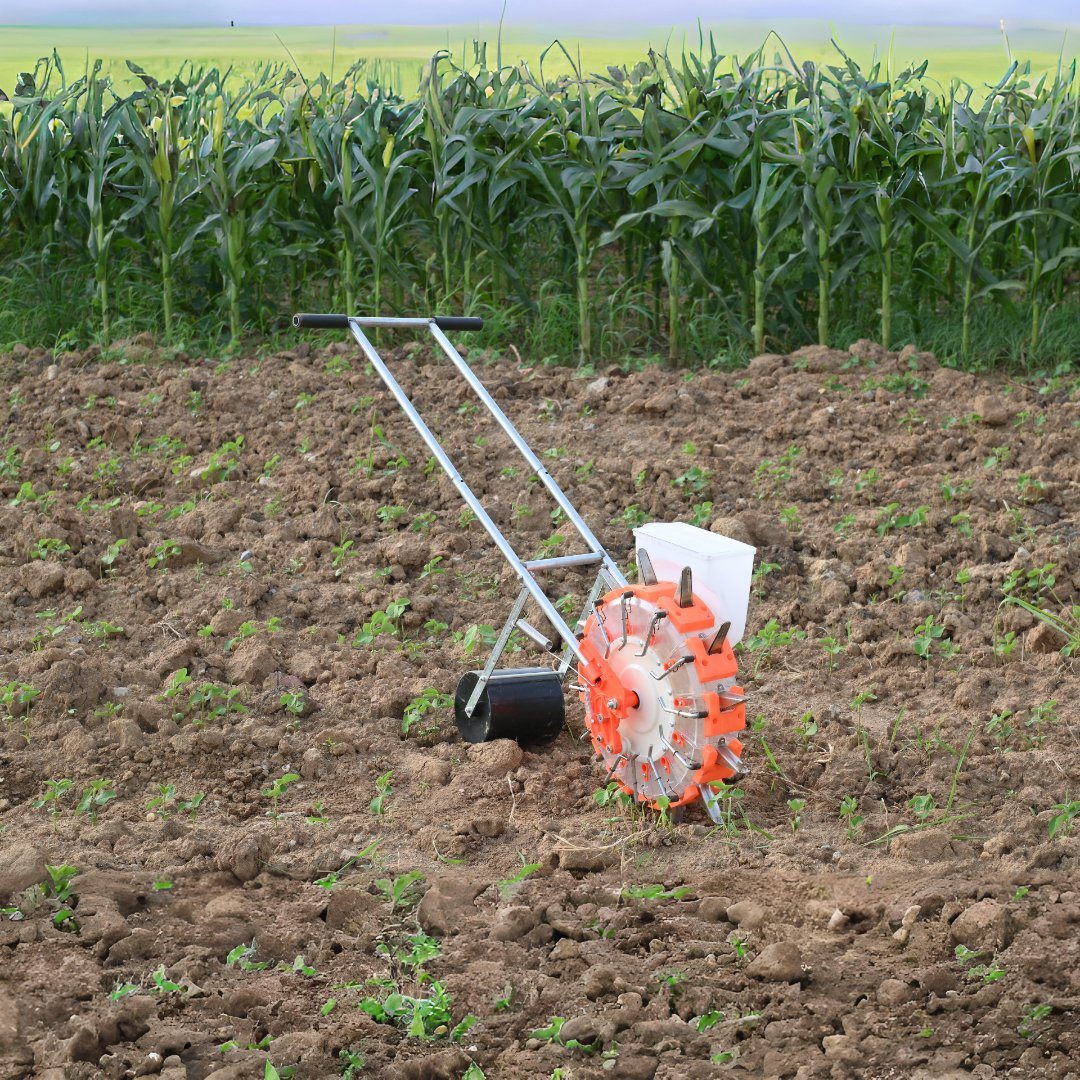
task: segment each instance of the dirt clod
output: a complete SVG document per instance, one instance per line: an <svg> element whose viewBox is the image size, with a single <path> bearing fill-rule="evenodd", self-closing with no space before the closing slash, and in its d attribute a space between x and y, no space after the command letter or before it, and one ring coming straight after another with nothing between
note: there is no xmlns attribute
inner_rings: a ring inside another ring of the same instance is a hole
<svg viewBox="0 0 1080 1080"><path fill-rule="evenodd" d="M790 942L779 942L766 946L761 953L747 966L747 974L754 978L775 982L797 982L804 978L802 953L797 944Z"/></svg>

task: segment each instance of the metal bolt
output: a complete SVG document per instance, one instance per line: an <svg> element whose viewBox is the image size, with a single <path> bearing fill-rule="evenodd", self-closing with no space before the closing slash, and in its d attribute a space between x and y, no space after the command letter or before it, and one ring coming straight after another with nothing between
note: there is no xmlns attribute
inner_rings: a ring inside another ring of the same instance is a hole
<svg viewBox="0 0 1080 1080"><path fill-rule="evenodd" d="M607 701L607 707L612 710L615 710L618 706L618 702L616 698L612 698Z"/></svg>

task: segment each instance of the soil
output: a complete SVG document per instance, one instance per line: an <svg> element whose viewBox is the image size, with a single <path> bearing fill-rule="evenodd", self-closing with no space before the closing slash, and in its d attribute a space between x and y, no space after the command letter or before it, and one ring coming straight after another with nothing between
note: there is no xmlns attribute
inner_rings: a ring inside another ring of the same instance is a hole
<svg viewBox="0 0 1080 1080"><path fill-rule="evenodd" d="M577 703L553 745L463 744L443 697L488 651L478 627L499 627L516 592L508 569L376 378L346 343L250 359L163 359L145 339L99 355L19 350L0 359L10 397L0 448L0 941L0 1077L258 1076L517 1077L1080 1077L1080 841L1066 809L1078 797L1079 711L1066 640L1002 590L1056 616L1080 601L1080 389L1074 379L1031 384L943 369L930 355L870 345L762 357L735 373L550 369L474 354L476 369L618 560L629 564L636 519L691 520L756 545L759 570L739 662L748 698L744 758L750 769L715 828L699 803L670 823L606 798ZM385 354L521 552L575 550L539 490L500 433L484 426L444 364L422 349L394 346ZM592 582L568 570L551 576L551 595L583 598ZM544 664L526 642L507 663Z"/></svg>

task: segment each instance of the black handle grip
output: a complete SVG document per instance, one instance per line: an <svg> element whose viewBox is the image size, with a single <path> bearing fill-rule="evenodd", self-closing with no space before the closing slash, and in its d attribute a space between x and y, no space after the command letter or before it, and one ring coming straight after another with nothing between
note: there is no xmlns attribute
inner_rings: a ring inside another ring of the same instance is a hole
<svg viewBox="0 0 1080 1080"><path fill-rule="evenodd" d="M436 316L433 321L440 329L446 331L478 331L483 329L483 319L478 317L472 317Z"/></svg>
<svg viewBox="0 0 1080 1080"><path fill-rule="evenodd" d="M319 329L349 329L349 316L341 314L304 314L297 314L293 316L293 324L296 328Z"/></svg>

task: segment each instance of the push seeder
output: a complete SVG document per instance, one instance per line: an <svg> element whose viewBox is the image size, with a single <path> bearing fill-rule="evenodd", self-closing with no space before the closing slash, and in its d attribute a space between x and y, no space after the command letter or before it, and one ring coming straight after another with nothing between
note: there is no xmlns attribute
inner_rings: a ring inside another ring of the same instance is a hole
<svg viewBox="0 0 1080 1080"><path fill-rule="evenodd" d="M301 313L292 320L297 328L348 330L457 490L522 583L484 669L464 674L455 691L455 718L462 737L471 743L506 737L532 743L553 740L564 725L564 682L575 667L577 681L569 683L584 705L587 732L608 776L636 800L657 807L682 807L701 797L710 816L719 821L719 800L714 785L745 773L738 734L745 729L745 708L733 649L745 627L754 548L684 523L649 524L634 530L639 583L632 585L445 333L480 329L481 319L462 317L383 318ZM588 548L579 554L522 560L472 491L364 331L378 327L426 330L517 449ZM540 583L540 575L561 568L595 568L595 580L575 628L569 626ZM555 658L549 667L497 668L515 629ZM550 625L554 638L522 618L530 598Z"/></svg>

